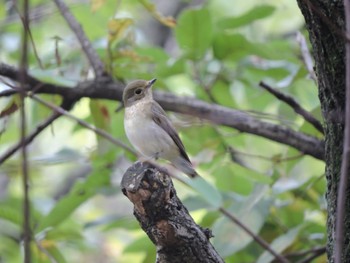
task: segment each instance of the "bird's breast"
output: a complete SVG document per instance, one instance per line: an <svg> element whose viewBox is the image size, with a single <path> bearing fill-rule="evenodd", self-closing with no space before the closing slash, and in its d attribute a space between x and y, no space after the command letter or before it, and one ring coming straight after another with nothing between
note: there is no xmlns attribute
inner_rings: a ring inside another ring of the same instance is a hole
<svg viewBox="0 0 350 263"><path fill-rule="evenodd" d="M126 134L129 140L134 147L142 154L149 157L154 157L155 154L159 154L163 158L167 159L174 155L178 155L178 152L172 139L159 125L154 122L152 118L151 105L143 104L140 102L125 109L124 126Z"/></svg>

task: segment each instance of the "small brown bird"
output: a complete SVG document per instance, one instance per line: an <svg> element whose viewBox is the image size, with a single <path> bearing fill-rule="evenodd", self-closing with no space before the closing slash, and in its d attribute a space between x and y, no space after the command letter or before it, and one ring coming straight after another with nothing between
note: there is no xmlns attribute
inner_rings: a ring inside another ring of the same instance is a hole
<svg viewBox="0 0 350 263"><path fill-rule="evenodd" d="M152 90L152 86L157 79L153 79L149 81L143 80L135 80L128 84L124 90L123 95L123 100L125 108L124 125L126 134L130 142L139 153L148 158L152 158L156 159L161 158L170 161L175 167L191 177L198 175L194 169L181 140L162 107L153 99Z"/></svg>

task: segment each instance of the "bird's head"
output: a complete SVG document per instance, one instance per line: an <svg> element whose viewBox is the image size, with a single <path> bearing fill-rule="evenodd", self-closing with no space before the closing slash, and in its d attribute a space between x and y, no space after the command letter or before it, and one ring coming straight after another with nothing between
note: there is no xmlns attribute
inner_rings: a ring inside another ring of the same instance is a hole
<svg viewBox="0 0 350 263"><path fill-rule="evenodd" d="M129 83L125 88L123 92L123 102L125 107L128 107L145 98L148 99L152 99L152 90L151 88L154 83L157 79L153 79L149 81L143 80L135 80Z"/></svg>

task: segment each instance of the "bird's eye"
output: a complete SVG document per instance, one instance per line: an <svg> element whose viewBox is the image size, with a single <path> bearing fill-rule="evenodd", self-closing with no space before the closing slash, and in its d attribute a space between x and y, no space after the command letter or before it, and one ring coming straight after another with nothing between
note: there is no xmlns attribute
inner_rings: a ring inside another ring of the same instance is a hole
<svg viewBox="0 0 350 263"><path fill-rule="evenodd" d="M142 89L137 89L134 91L136 92L134 93L138 95L142 93Z"/></svg>

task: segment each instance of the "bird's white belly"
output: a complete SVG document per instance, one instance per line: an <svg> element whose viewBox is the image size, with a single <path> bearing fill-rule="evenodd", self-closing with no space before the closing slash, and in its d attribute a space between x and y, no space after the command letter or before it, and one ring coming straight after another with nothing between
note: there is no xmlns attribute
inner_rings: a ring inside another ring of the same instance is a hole
<svg viewBox="0 0 350 263"><path fill-rule="evenodd" d="M138 114L133 114L124 120L124 126L126 134L129 140L134 147L143 155L150 158L154 158L158 157L170 160L179 154L177 152L177 147L171 137L159 126L151 119L146 116L142 113Z"/></svg>

